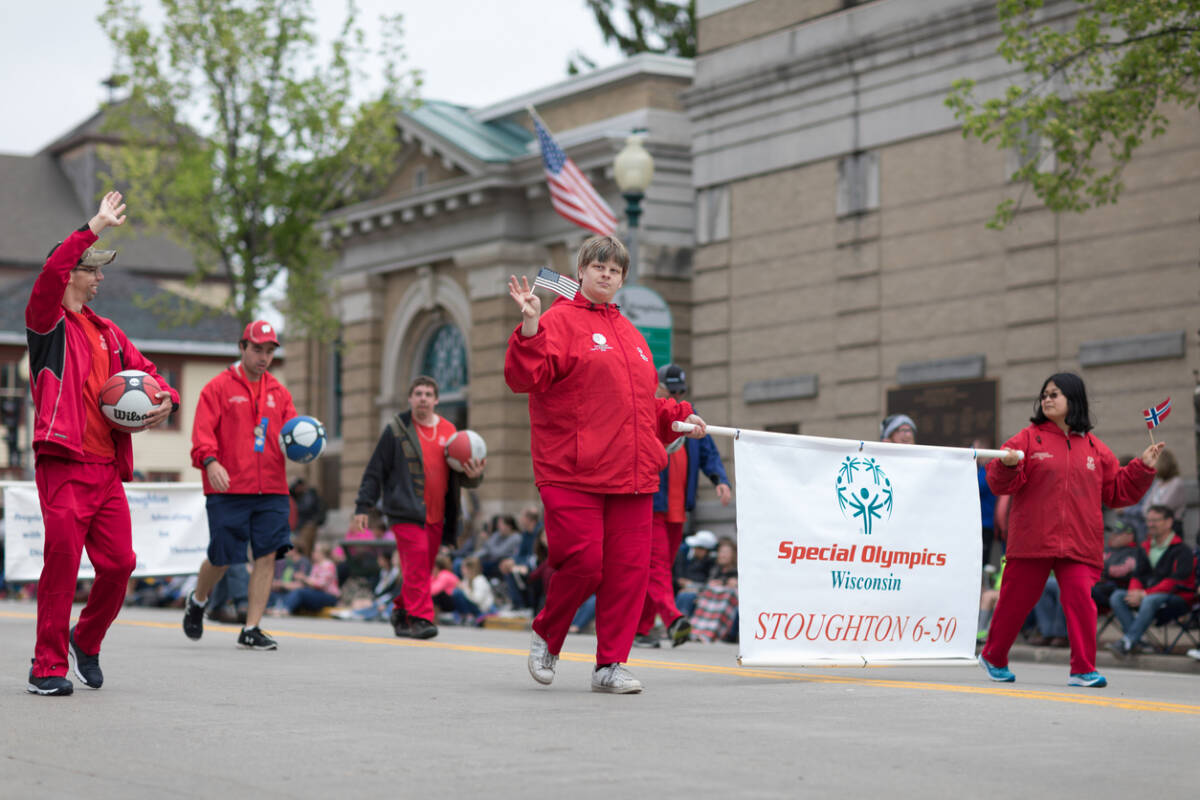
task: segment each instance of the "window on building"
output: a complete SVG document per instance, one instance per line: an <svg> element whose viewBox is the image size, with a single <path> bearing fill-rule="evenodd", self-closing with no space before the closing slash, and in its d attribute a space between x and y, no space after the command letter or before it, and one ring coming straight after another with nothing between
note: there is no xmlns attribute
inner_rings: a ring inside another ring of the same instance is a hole
<svg viewBox="0 0 1200 800"><path fill-rule="evenodd" d="M425 186L427 181L427 168L422 166L415 170L413 180L413 189L419 189Z"/></svg>
<svg viewBox="0 0 1200 800"><path fill-rule="evenodd" d="M719 186L700 190L696 197L696 226L697 244L702 245L729 239L730 234L730 192L728 186Z"/></svg>
<svg viewBox="0 0 1200 800"><path fill-rule="evenodd" d="M878 153L870 151L856 153L843 157L838 163L838 182L836 215L840 217L862 214L878 209L880 205L879 192L879 164Z"/></svg>
<svg viewBox="0 0 1200 800"><path fill-rule="evenodd" d="M149 470L146 474L146 480L149 482L178 482L181 478L179 471L157 470Z"/></svg>
<svg viewBox="0 0 1200 800"><path fill-rule="evenodd" d="M445 323L436 328L429 337L422 359L420 373L433 377L439 385L439 400L438 413L448 419L460 429L466 426L466 398L465 393L468 383L468 369L466 343L462 332L453 323Z"/></svg>
<svg viewBox="0 0 1200 800"><path fill-rule="evenodd" d="M800 428L799 423L783 423L767 424L763 429L768 432L791 434L795 435L800 433Z"/></svg>
<svg viewBox="0 0 1200 800"><path fill-rule="evenodd" d="M340 337L333 344L330 369L331 379L330 418L326 423L327 434L332 438L338 438L342 437L343 415L343 359L342 355L343 343Z"/></svg>

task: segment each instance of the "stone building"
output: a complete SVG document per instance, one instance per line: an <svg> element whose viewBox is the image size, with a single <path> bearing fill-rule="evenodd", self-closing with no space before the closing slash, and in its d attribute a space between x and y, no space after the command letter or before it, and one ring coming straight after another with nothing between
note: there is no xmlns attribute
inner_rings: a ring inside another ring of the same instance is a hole
<svg viewBox="0 0 1200 800"><path fill-rule="evenodd" d="M1160 430L1195 487L1192 397L1196 384L1200 233L1200 131L1196 111L1173 109L1167 134L1146 144L1125 172L1126 190L1118 204L1079 214L1052 214L1026 194L1017 221L1001 233L984 226L998 202L1016 191L1008 182L1015 157L963 136L944 100L954 79L971 76L988 93L1023 78L995 54L1000 35L994 0L794 0L698 0L698 50L694 84L683 96L692 127L693 174L698 212L692 290L692 377L709 420L818 435L874 439L885 412L919 413L919 441L965 445L974 434L1006 438L1027 423L1043 379L1057 370L1078 371L1087 382L1098 433L1119 455L1139 453L1149 442L1140 410L1171 395L1176 415ZM1064 19L1075 3L1046 2L1048 20Z"/></svg>
<svg viewBox="0 0 1200 800"><path fill-rule="evenodd" d="M657 290L673 306L676 353L689 349L690 264L693 222L689 128L679 96L691 83L692 65L688 60L646 55L478 110L431 100L400 116L397 125L404 144L393 180L379 196L330 217L330 234L341 251L332 293L342 325L341 344L288 342L287 377L298 407L322 417L332 437L327 454L309 467L310 475L344 518L350 516L363 469L388 417L407 408L408 387L416 374L433 374L441 385L439 414L479 432L488 443L488 475L477 495L483 512L514 511L534 498L526 397L511 394L502 377L505 343L520 317L506 290L509 274L533 276L543 265L573 275L573 255L588 233L556 214L550 205L541 158L526 107L534 106L565 151L618 213L623 206L612 172L613 161L633 129L648 129L646 146L656 161L655 179L647 191L639 237L641 283Z"/></svg>
<svg viewBox="0 0 1200 800"><path fill-rule="evenodd" d="M334 421L333 454L314 465L327 492L348 514L363 466L385 418L404 407L408 382L417 372L436 371L447 385L442 404L448 416L481 432L489 442L489 477L479 496L487 509L512 508L533 497L524 399L508 393L501 374L504 340L519 319L503 289L504 278L548 263L563 272L584 233L553 213L524 106L534 104L567 151L618 209L611 163L630 129L647 126L658 169L645 203L641 275L672 305L675 359L688 368L693 400L711 423L858 439L876 437L884 414L902 410L916 416L926 443L965 445L975 436L1006 438L1026 423L1043 378L1060 369L1079 371L1088 383L1099 434L1120 454L1138 454L1148 442L1140 410L1170 395L1177 409L1163 430L1195 492L1196 450L1191 428L1196 369L1200 180L1200 130L1194 111L1173 110L1167 135L1148 142L1125 172L1126 190L1118 204L1081 214L1051 214L1027 194L1015 223L1000 233L984 227L998 202L1018 191L1009 181L1016 157L964 137L944 101L954 79L973 77L986 93L1022 78L995 54L1000 35L994 0L698 0L698 56L693 63L648 55L479 110L429 102L399 120L406 147L387 192L330 220L342 252L334 291L346 348L289 343L289 380L299 398ZM733 524L710 499L696 517L721 530ZM1053 0L1045 12L1050 20L1068 16L1075 4Z"/></svg>

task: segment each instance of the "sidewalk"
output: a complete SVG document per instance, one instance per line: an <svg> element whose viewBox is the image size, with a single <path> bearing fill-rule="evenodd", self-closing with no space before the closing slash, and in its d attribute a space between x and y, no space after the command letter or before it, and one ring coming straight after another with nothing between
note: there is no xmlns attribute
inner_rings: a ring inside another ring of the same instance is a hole
<svg viewBox="0 0 1200 800"><path fill-rule="evenodd" d="M1098 671L1113 667L1128 669L1137 669L1161 672L1173 672L1200 675L1200 662L1184 654L1184 645L1187 641L1186 637L1180 644L1180 650L1174 654L1160 654L1148 651L1120 658L1107 648L1107 644L1119 637L1119 632L1113 633L1114 625L1104 632L1098 645L1096 661ZM1070 653L1069 647L1055 647L1033 646L1019 640L1011 649L1009 655L1010 661L1058 664L1068 665Z"/></svg>

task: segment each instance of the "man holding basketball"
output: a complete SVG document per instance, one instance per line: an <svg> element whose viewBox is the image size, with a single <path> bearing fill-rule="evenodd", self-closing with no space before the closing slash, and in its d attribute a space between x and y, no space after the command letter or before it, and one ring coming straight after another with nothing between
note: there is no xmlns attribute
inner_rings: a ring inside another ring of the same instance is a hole
<svg viewBox="0 0 1200 800"><path fill-rule="evenodd" d="M113 261L117 253L92 247L105 227L123 225L126 220L121 193L109 192L90 221L52 249L35 283L25 311L30 367L30 382L35 414L33 441L36 480L45 530L43 566L38 585L37 639L26 691L41 695L70 695L74 686L66 676L70 649L78 679L88 688L99 689L104 681L98 661L102 640L123 604L128 581L135 567L129 508L122 482L133 478L131 434L111 428L100 410L99 391L110 376L125 369L141 370L154 378L162 389L156 395L157 404L144 420L146 429L164 423L180 399L116 324L88 308L104 278L102 268ZM97 575L75 628L69 625L82 551L85 546Z"/></svg>
<svg viewBox="0 0 1200 800"><path fill-rule="evenodd" d="M202 472L210 539L207 555L200 568L195 589L186 599L183 629L188 639L199 640L203 633L204 610L212 590L231 565L246 562L248 544L253 556L245 624L236 641L241 649L276 650L278 644L258 627L269 599L275 559L291 549L289 490L285 469L285 458L277 438L284 423L297 415L290 392L268 372L279 342L273 325L261 320L248 323L239 342L241 359L210 380L201 391L193 424L191 457L193 465Z"/></svg>
<svg viewBox="0 0 1200 800"><path fill-rule="evenodd" d="M457 432L453 424L435 413L439 388L433 378L419 375L410 386L408 411L394 416L385 427L362 477L353 520L358 531L366 528L369 512L378 502L396 540L402 571L401 591L395 598L391 621L396 636L426 640L437 635L430 585L434 562L443 539L454 544L460 512L460 488L476 488L481 482L486 459L466 461L461 474L447 465L444 449L447 440Z"/></svg>

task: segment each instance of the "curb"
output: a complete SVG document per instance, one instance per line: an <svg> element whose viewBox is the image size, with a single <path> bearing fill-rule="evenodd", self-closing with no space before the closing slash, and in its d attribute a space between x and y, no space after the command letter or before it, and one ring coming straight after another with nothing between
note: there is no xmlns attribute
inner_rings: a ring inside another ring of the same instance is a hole
<svg viewBox="0 0 1200 800"><path fill-rule="evenodd" d="M1171 672L1200 675L1200 662L1184 654L1174 655L1166 655L1142 653L1125 657L1118 657L1101 644L1096 657L1096 665L1098 669L1109 668L1134 669L1162 672ZM1009 653L1009 661L1058 664L1069 665L1070 652L1069 648L1039 647L1018 644L1013 646Z"/></svg>

